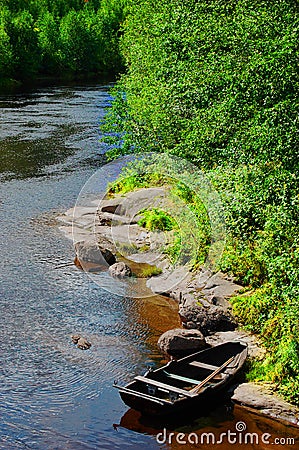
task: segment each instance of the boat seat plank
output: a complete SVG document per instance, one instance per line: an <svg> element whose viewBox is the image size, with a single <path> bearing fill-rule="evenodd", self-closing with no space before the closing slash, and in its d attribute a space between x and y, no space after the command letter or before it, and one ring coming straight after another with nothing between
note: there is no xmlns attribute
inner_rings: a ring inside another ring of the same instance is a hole
<svg viewBox="0 0 299 450"><path fill-rule="evenodd" d="M176 379L178 380L188 382L186 383L196 384L196 385L200 383L201 381L190 378L175 374L170 373L164 370L165 371L163 371L166 376L170 378Z"/></svg>
<svg viewBox="0 0 299 450"><path fill-rule="evenodd" d="M171 404L174 402L169 401L169 400L157 398L153 396L146 394L127 388L123 386L119 386L115 384L113 386L117 388L121 392L132 394L138 397L140 397L162 405L165 404Z"/></svg>
<svg viewBox="0 0 299 450"><path fill-rule="evenodd" d="M192 366L193 366L210 370L214 371L218 369L221 366L217 366L204 363L196 361L193 361L188 364Z"/></svg>
<svg viewBox="0 0 299 450"><path fill-rule="evenodd" d="M159 388L164 389L170 392L174 392L188 397L192 397L195 395L188 391L161 382L142 376L137 376L136 375L135 380L143 382L151 385L156 386Z"/></svg>

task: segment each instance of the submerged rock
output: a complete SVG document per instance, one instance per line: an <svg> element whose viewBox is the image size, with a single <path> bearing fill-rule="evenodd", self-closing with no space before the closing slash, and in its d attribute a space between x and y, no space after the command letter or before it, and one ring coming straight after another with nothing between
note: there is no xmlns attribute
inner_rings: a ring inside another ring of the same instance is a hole
<svg viewBox="0 0 299 450"><path fill-rule="evenodd" d="M80 349L85 350L89 349L91 347L91 343L84 338L82 337L81 336L77 343L77 347Z"/></svg>
<svg viewBox="0 0 299 450"><path fill-rule="evenodd" d="M74 344L77 344L78 342L81 337L80 335L72 335L71 338Z"/></svg>
<svg viewBox="0 0 299 450"><path fill-rule="evenodd" d="M128 266L123 262L117 262L109 267L109 272L111 276L121 278L128 277L132 275L132 273L130 267Z"/></svg>
<svg viewBox="0 0 299 450"><path fill-rule="evenodd" d="M79 349L86 350L90 348L91 347L91 343L85 338L80 335L74 335L72 336L71 336L73 343L76 344Z"/></svg>
<svg viewBox="0 0 299 450"><path fill-rule="evenodd" d="M82 241L75 244L77 259L82 266L84 266L84 263L90 263L97 264L105 266L114 264L116 262L116 258L110 249L108 247L112 245L108 242L106 246L103 241L99 244L91 241Z"/></svg>
<svg viewBox="0 0 299 450"><path fill-rule="evenodd" d="M205 347L206 343L203 334L199 330L173 329L162 334L158 341L158 345L161 351L168 354L172 356L183 356L200 350Z"/></svg>
<svg viewBox="0 0 299 450"><path fill-rule="evenodd" d="M203 333L204 336L220 331L229 331L233 330L237 327L237 323L234 318L229 311L224 310L220 307L214 306L209 307L211 308L205 308L201 306L195 305L179 308L179 314L183 323L186 328L195 328Z"/></svg>

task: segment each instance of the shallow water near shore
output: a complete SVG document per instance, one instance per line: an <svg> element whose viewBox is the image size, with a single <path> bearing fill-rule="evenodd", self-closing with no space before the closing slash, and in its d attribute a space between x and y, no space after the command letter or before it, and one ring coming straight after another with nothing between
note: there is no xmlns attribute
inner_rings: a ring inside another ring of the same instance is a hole
<svg viewBox="0 0 299 450"><path fill-rule="evenodd" d="M105 146L99 143L99 125L104 113L104 108L110 104L109 86L91 85L81 86L58 86L38 89L14 95L0 96L0 192L1 248L0 318L1 340L0 395L0 449L76 450L95 449L139 449L146 445L148 449L167 448L181 448L177 442L158 444L154 435L161 430L156 424L140 421L140 417L125 406L112 386L114 380L125 382L135 375L144 372L149 365L154 367L163 361L156 347L157 338L163 331L179 325L175 303L160 296L141 300L118 296L108 293L72 264L74 253L71 242L60 232L56 217L75 204L78 195L85 182L104 161ZM246 422L247 428L254 431L255 418L242 409L221 406L199 418L187 430L224 430L240 421ZM287 427L259 418L259 430L267 429L273 436L294 436ZM71 343L70 335L80 333L93 343L91 349L83 352ZM243 448L270 448L266 446L252 444ZM166 425L170 428L179 429L179 425Z"/></svg>

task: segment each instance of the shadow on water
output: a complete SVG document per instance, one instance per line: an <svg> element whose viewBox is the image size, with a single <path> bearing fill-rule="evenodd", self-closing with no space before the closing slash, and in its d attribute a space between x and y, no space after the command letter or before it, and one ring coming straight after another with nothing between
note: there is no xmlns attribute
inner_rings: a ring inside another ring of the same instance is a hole
<svg viewBox="0 0 299 450"><path fill-rule="evenodd" d="M65 147L64 144L65 139L73 134L71 126L67 130L62 125L59 130L54 133L51 137L33 141L27 140L16 140L12 138L7 138L1 142L0 165L0 178L7 180L18 178L23 179L33 177L40 177L50 174L45 171L45 166L54 166L66 162L68 158L74 155L74 149ZM100 154L97 157L82 159L76 167L66 167L63 172L70 172L76 170L80 167L94 167L96 168L105 163L106 157ZM58 172L52 167L52 175ZM78 133L78 128L74 128Z"/></svg>
<svg viewBox="0 0 299 450"><path fill-rule="evenodd" d="M77 170L81 167L98 167L105 162L105 144L99 142L100 136L99 126L105 112L105 108L109 106L111 100L107 92L109 85L96 87L92 85L80 88L71 86L54 86L26 93L6 96L0 94L0 176L2 180L21 179L46 175ZM81 150L80 156L77 149Z"/></svg>

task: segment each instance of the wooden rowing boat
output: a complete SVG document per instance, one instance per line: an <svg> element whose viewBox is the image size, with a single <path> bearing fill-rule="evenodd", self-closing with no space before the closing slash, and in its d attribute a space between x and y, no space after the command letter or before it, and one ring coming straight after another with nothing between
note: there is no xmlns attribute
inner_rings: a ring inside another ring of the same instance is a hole
<svg viewBox="0 0 299 450"><path fill-rule="evenodd" d="M171 361L166 365L158 369L149 371L143 376L137 376L125 386L113 385L119 390L121 398L129 407L150 415L170 414L180 410L190 409L216 397L233 379L242 367L247 356L247 346L240 342L229 342L201 351L175 361Z"/></svg>

